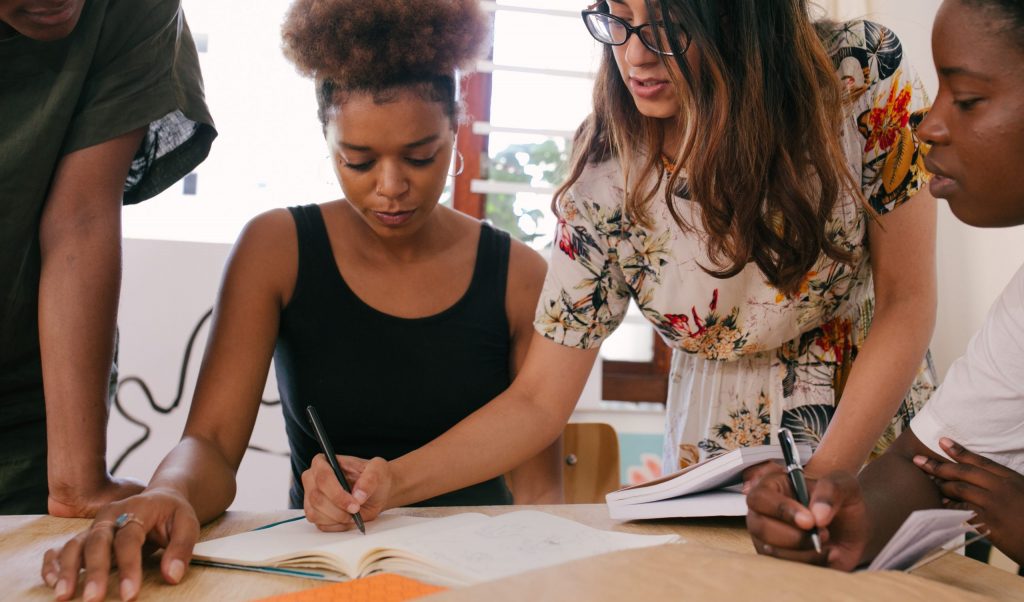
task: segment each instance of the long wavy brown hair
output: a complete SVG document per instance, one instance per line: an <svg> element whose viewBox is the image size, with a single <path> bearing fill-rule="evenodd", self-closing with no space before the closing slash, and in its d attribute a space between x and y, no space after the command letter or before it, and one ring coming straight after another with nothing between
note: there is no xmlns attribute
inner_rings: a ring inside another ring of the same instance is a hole
<svg viewBox="0 0 1024 602"><path fill-rule="evenodd" d="M679 67L673 78L680 102L681 143L673 163L678 166L665 189L665 200L674 220L685 230L695 230L678 212L679 191L686 189L691 200L699 205L708 254L714 266L702 266L710 274L724 279L736 275L753 261L773 287L793 295L822 254L847 263L852 257L826 231L829 218L843 194L862 196L841 148L841 123L846 98L820 35L825 28L816 28L805 0L645 0L649 15L656 15L669 29L669 40L679 40L684 30L699 58L699 69L693 69L681 53L663 58ZM616 157L625 177L625 214L643 226L650 226L650 207L656 196L663 167L660 156L665 139L664 122L640 114L617 68L611 48L606 46L594 87L594 110L577 132L569 179L557 190L553 204L556 212L565 192L579 179L587 165Z"/></svg>

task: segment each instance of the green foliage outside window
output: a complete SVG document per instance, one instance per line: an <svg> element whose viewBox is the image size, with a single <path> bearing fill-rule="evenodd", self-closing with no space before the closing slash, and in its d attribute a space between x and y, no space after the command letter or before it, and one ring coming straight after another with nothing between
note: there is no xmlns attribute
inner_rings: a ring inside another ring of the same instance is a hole
<svg viewBox="0 0 1024 602"><path fill-rule="evenodd" d="M562 149L551 139L541 143L519 144L511 145L498 153L490 160L488 176L491 181L531 184L539 186L557 186L565 176L570 148ZM545 212L538 209L515 208L516 194L489 194L486 201L485 214L488 219L497 226L507 231L513 236L528 243L542 233L528 233L519 226L524 217L538 223Z"/></svg>

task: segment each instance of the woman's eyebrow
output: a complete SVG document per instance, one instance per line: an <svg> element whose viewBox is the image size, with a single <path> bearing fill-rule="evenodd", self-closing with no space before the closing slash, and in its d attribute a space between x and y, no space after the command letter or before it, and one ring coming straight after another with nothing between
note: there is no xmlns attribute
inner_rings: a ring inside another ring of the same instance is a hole
<svg viewBox="0 0 1024 602"><path fill-rule="evenodd" d="M992 81L992 76L961 66L949 66L947 67L940 67L938 70L941 75L948 77L960 76L961 77L969 77L985 81Z"/></svg>
<svg viewBox="0 0 1024 602"><path fill-rule="evenodd" d="M423 146L435 141L441 137L437 134L433 134L428 136L414 142L405 145L405 148L413 148Z"/></svg>
<svg viewBox="0 0 1024 602"><path fill-rule="evenodd" d="M404 148L409 149L420 147L434 142L440 138L440 134L432 134L403 146ZM343 141L340 141L339 144L343 149L358 152L370 152L373 150L371 146L358 145Z"/></svg>

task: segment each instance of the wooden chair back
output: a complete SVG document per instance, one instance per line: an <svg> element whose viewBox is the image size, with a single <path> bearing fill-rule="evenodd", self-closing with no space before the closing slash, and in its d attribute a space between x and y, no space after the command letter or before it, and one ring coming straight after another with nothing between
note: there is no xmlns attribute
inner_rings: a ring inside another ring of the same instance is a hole
<svg viewBox="0 0 1024 602"><path fill-rule="evenodd" d="M594 503L604 503L605 494L620 487L620 460L617 434L611 425L604 423L568 423L563 434L563 478L565 503L571 504Z"/></svg>

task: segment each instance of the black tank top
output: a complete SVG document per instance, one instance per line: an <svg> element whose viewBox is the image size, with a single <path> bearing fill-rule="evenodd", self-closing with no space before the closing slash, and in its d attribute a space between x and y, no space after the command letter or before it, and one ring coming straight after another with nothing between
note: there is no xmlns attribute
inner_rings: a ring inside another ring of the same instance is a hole
<svg viewBox="0 0 1024 602"><path fill-rule="evenodd" d="M472 280L464 296L446 310L427 318L407 319L385 314L365 304L347 285L337 267L319 205L289 208L298 229L298 273L293 295L282 313L274 356L276 372L291 453L292 483L289 502L294 509L303 507L302 474L320 449L306 418L306 405L315 405L337 454L371 458L377 456L392 460L426 444L505 390L510 382L510 340L505 298L510 242L508 234L483 223ZM422 502L416 505L478 505L509 504L513 500L502 476Z"/></svg>

